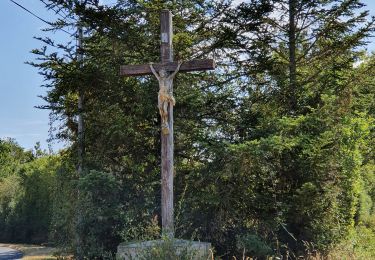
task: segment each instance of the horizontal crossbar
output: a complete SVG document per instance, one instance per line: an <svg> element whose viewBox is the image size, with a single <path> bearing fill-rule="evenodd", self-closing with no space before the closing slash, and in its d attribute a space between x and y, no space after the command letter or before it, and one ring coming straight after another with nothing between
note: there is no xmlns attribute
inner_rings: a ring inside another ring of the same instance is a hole
<svg viewBox="0 0 375 260"><path fill-rule="evenodd" d="M179 71L181 72L198 71L211 70L215 69L215 64L214 60L210 59L206 59L202 60L194 60L183 62L181 66ZM125 76L138 76L152 74L149 64L144 64L140 65L124 65L120 67L120 75ZM162 67L167 71L171 72L176 70L178 62L168 62L170 63L162 64L158 63L153 65L156 71L159 71Z"/></svg>

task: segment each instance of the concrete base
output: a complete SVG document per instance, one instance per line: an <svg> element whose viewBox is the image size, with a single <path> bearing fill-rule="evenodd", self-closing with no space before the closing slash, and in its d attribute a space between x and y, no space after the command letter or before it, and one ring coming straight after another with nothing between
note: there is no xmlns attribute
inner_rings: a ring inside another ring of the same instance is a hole
<svg viewBox="0 0 375 260"><path fill-rule="evenodd" d="M175 239L170 241L159 240L147 241L143 242L125 243L119 244L117 252L116 259L121 260L133 260L164 259L179 259L180 256L182 259L207 260L210 255L211 244L209 243L185 240Z"/></svg>

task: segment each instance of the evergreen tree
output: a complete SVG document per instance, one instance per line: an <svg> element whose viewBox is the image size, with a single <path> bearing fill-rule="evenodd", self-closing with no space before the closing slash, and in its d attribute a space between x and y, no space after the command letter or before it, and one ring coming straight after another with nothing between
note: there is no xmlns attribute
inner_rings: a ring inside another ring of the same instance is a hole
<svg viewBox="0 0 375 260"><path fill-rule="evenodd" d="M225 172L229 172L232 180L238 185L239 176L245 176L244 183L251 187L242 207L246 210L250 222L260 223L242 231L257 234L278 250L279 239L292 249L304 249L304 241L310 242L321 249L329 249L339 241L346 238L353 226L359 193L358 187L360 170L362 164L360 144L365 137L367 130L358 126L362 120L352 109L352 92L353 88L351 75L354 63L360 56L358 49L374 31L374 20L367 20L368 12L360 11L363 6L359 1L265 1L271 8L257 33L243 27L246 21L234 27L231 19L226 27L231 32L223 34L221 42L224 49L231 50L231 56L237 65L235 70L244 73L236 79L241 82L245 91L244 100L239 111L242 112L238 123L241 130L238 135L247 137L240 144L232 146L226 160L219 157L215 163L215 168L221 162ZM256 0L241 5L229 13L246 19L256 4ZM255 64L248 45L256 46L269 56L263 55L259 65ZM263 68L263 72L251 71L252 67ZM231 192L227 198L234 197ZM227 186L225 181L223 187Z"/></svg>

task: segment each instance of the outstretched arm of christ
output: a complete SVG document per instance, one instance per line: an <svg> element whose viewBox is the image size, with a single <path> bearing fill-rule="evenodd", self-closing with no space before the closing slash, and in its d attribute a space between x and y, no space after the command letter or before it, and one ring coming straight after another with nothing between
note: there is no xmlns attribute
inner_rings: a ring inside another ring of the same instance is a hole
<svg viewBox="0 0 375 260"><path fill-rule="evenodd" d="M159 82L160 80L160 78L158 74L155 70L153 66L153 63L150 63L149 66L152 72L158 80Z"/></svg>
<svg viewBox="0 0 375 260"><path fill-rule="evenodd" d="M178 64L176 70L167 78L169 79L173 79L176 74L178 73L181 66L183 62L184 61L178 61Z"/></svg>

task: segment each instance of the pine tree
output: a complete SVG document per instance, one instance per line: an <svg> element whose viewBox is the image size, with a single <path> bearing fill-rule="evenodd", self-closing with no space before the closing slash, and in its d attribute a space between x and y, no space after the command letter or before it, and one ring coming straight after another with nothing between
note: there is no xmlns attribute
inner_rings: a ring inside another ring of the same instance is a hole
<svg viewBox="0 0 375 260"><path fill-rule="evenodd" d="M320 249L327 249L346 238L354 224L354 216L359 194L357 188L362 162L358 145L366 134L366 130L355 135L359 118L352 113L352 96L351 73L354 63L360 56L358 49L374 31L374 19L367 20L368 12L359 10L364 6L358 1L291 1L264 1L271 9L263 20L259 31L246 30L247 15L252 11L257 2L243 3L230 13L246 18L240 25L230 27L230 33L223 34L220 42L225 49L229 50L236 66L235 70L243 73L237 78L244 90L244 99L240 109L242 118L237 123L241 132L237 135L245 137L240 144L231 147L227 161L220 158L215 163L221 162L224 172L230 171L232 177L244 176L244 183L251 184L253 192L247 193L247 205L243 209L251 215L248 219L258 224L240 232L255 234L278 250L279 239L292 249L304 249L303 241L311 242ZM264 53L262 62L254 65L250 46L255 46ZM263 68L262 72L250 68Z"/></svg>

